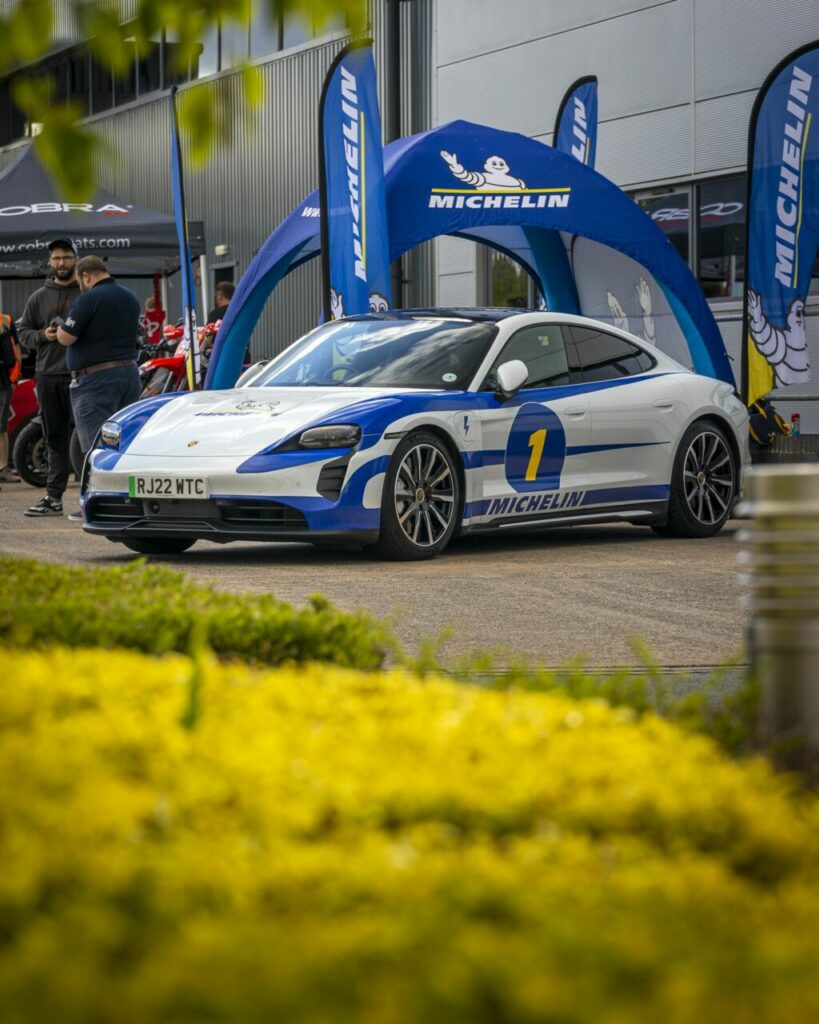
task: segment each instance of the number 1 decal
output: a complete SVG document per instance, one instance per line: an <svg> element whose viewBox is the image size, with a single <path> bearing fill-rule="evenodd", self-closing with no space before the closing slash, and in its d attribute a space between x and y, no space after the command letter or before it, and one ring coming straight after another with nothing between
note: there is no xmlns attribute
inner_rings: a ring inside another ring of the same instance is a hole
<svg viewBox="0 0 819 1024"><path fill-rule="evenodd" d="M555 490L560 488L560 481L566 455L566 437L564 428L558 415L546 405L527 401L517 412L511 426L504 455L504 471L507 482L514 492L527 492Z"/></svg>
<svg viewBox="0 0 819 1024"><path fill-rule="evenodd" d="M525 476L525 481L532 481L536 480L538 471L544 448L547 435L547 429L541 429L534 432L530 435L528 445L532 450Z"/></svg>

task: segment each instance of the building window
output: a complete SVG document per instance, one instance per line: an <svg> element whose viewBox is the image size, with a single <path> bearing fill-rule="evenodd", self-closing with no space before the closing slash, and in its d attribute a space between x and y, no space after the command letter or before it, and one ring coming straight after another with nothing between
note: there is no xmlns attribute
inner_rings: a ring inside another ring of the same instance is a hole
<svg viewBox="0 0 819 1024"><path fill-rule="evenodd" d="M690 189L686 188L677 190L671 189L653 190L643 193L639 193L634 196L639 206L646 212L674 246L686 263L690 263L690 208L691 202Z"/></svg>
<svg viewBox="0 0 819 1024"><path fill-rule="evenodd" d="M151 50L137 62L137 92L140 97L162 89L162 46L161 39L154 39L151 44Z"/></svg>
<svg viewBox="0 0 819 1024"><path fill-rule="evenodd" d="M188 81L190 76L187 62L181 65L179 54L179 44L175 33L171 31L164 31L162 45L162 60L163 88L170 88L175 85L179 85Z"/></svg>
<svg viewBox="0 0 819 1024"><path fill-rule="evenodd" d="M96 114L110 109L113 105L113 83L111 71L99 64L92 57L91 64L91 113Z"/></svg>
<svg viewBox="0 0 819 1024"><path fill-rule="evenodd" d="M492 249L489 252L489 276L487 301L490 307L530 308L532 304L532 287L530 276L522 266L502 253Z"/></svg>
<svg viewBox="0 0 819 1024"><path fill-rule="evenodd" d="M711 299L742 297L745 272L745 198L746 180L744 174L733 177L706 181L684 186L670 186L633 193L632 197L662 231L696 275L706 298ZM692 209L696 216L692 222Z"/></svg>
<svg viewBox="0 0 819 1024"><path fill-rule="evenodd" d="M321 18L309 13L299 13L284 16L282 24L282 48L288 48L303 43L320 36L344 29L346 22L343 14L334 15L329 18Z"/></svg>
<svg viewBox="0 0 819 1024"><path fill-rule="evenodd" d="M14 105L12 91L12 79L6 79L0 83L0 145L4 145L24 137L26 133L26 122L25 115Z"/></svg>
<svg viewBox="0 0 819 1024"><path fill-rule="evenodd" d="M193 58L191 70L191 79L195 79L209 76L219 71L219 28L215 25L207 29L199 46L198 55Z"/></svg>
<svg viewBox="0 0 819 1024"><path fill-rule="evenodd" d="M745 226L746 178L742 176L705 182L697 186L697 225L698 277L706 298L742 297L745 274Z"/></svg>
<svg viewBox="0 0 819 1024"><path fill-rule="evenodd" d="M137 91L137 64L135 40L133 38L125 40L130 52L127 69L120 75L114 75L114 99L115 105L121 105L132 102L136 99Z"/></svg>
<svg viewBox="0 0 819 1024"><path fill-rule="evenodd" d="M259 58L277 52L282 48L281 27L281 18L276 15L271 15L269 5L264 4L255 6L253 13L250 32L250 58Z"/></svg>
<svg viewBox="0 0 819 1024"><path fill-rule="evenodd" d="M249 25L236 22L231 22L226 24L222 24L220 28L221 55L220 64L220 70L226 70L237 66L242 62L247 60L249 55Z"/></svg>
<svg viewBox="0 0 819 1024"><path fill-rule="evenodd" d="M54 70L57 101L77 104L81 112L81 116L86 116L89 111L90 96L89 59L86 54L70 54L56 64Z"/></svg>

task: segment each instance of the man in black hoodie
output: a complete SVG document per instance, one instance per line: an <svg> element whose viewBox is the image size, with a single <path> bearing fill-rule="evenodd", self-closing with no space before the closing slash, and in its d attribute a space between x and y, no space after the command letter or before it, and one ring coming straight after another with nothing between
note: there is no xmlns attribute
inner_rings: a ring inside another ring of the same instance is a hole
<svg viewBox="0 0 819 1024"><path fill-rule="evenodd" d="M33 293L18 324L18 334L22 346L36 354L36 388L43 422L48 468L45 496L24 513L28 516L63 515L62 497L68 482L70 471L69 445L71 430L70 374L67 368L65 348L57 342L57 320L62 321L80 292L75 273L78 252L72 240L54 239L49 246L49 265L51 273L44 286Z"/></svg>

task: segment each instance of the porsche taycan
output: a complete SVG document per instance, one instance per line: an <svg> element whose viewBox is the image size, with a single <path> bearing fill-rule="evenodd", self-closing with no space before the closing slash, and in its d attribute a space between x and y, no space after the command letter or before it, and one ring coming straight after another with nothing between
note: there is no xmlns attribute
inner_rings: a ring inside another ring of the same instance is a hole
<svg viewBox="0 0 819 1024"><path fill-rule="evenodd" d="M86 530L145 553L176 554L199 541L290 541L371 546L387 559L423 559L439 555L457 534L619 521L642 525L668 535L702 538L717 534L731 514L748 462L746 409L730 384L692 372L639 338L588 318L543 312L453 309L392 312L347 318L317 327L270 361L249 369L234 389L166 394L128 406L105 424L86 464L81 488Z"/></svg>

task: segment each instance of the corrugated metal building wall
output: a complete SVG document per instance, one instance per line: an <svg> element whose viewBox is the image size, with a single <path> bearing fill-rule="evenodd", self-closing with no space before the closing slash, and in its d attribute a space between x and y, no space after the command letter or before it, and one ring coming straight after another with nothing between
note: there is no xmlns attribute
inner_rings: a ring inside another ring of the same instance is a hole
<svg viewBox="0 0 819 1024"><path fill-rule="evenodd" d="M773 67L790 52L818 36L817 0L604 0L575 0L571 4L523 0L504 5L492 0L442 0L437 4L435 30L436 124L462 117L550 142L557 108L567 88L581 76L593 74L599 78L599 131L596 168L627 190L745 172L749 115L758 90ZM471 244L450 238L438 240L438 302L472 304L482 300L483 264L480 253ZM738 376L740 364L741 299L733 298L711 303ZM819 394L819 295L812 296L807 309L808 336L814 362L814 383L787 389L787 396ZM783 399L778 403L783 412L801 411L804 429L819 433L819 402L792 404Z"/></svg>
<svg viewBox="0 0 819 1024"><path fill-rule="evenodd" d="M215 149L204 168L186 173L186 197L189 218L204 221L209 264L213 265L215 245L228 245L231 253L221 261L235 263L237 280L272 229L318 184L317 107L325 71L348 37L339 32L323 40L280 52L259 63L266 93L263 104L249 116L244 109L238 75L227 72L186 87L222 91L238 132L232 145ZM89 119L118 155L117 165L99 164L97 174L100 185L126 199L171 214L172 208L169 169L169 115L167 93L155 99L134 103ZM431 124L431 40L433 0L415 0L401 6L402 46L402 134L421 130ZM315 324L320 310L320 283L317 259L294 272L277 287L262 316L254 338L253 351L258 358L274 354ZM421 305L433 302L434 276L431 247L425 247L405 259L405 305ZM383 112L386 93L384 21L384 0L373 0L372 23ZM3 302L18 317L33 287L27 282L4 282ZM0 154L0 168L6 166L20 149L17 145ZM169 289L169 310L177 310L179 300L172 277ZM141 297L149 293L147 282L131 283Z"/></svg>
<svg viewBox="0 0 819 1024"><path fill-rule="evenodd" d="M599 170L627 189L744 172L748 117L756 92L770 69L787 53L816 35L816 0L615 0L575 0L572 4L527 0L414 0L400 4L402 29L402 133L416 132L458 117L515 130L549 143L556 109L568 85L583 74L596 74L600 81ZM204 221L210 262L215 244L228 244L238 277L275 224L317 183L316 108L324 72L345 39L341 34L274 55L262 63L266 101L254 117L256 131L242 135L240 144L215 153L205 169L188 175L189 216ZM167 98L163 96L91 119L120 155L119 168L100 168L101 183L124 197L169 212ZM485 261L472 245L447 237L409 254L404 261L406 305L469 304L485 301ZM254 348L258 355L272 354L315 323L320 304L318 267L315 261L287 278L276 290L261 319ZM728 347L739 367L741 305L738 299L713 303ZM385 88L385 0L370 0L383 107ZM227 73L190 87L226 90L238 124L243 111L235 75ZM28 287L5 284L3 295L6 306L18 314ZM813 299L808 308L811 345L819 352L819 305ZM73 34L63 3L54 4L61 34ZM808 413L806 428L819 431L819 402ZM0 168L14 155L0 152Z"/></svg>

